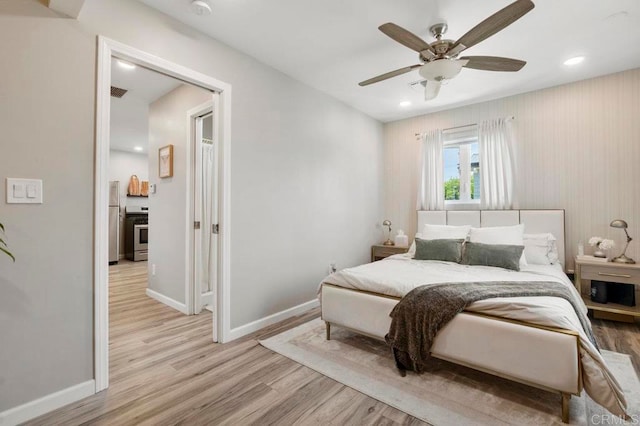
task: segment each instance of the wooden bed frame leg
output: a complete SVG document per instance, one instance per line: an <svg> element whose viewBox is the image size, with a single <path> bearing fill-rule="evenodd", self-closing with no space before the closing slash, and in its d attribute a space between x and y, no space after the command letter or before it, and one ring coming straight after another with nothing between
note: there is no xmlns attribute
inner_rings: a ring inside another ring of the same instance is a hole
<svg viewBox="0 0 640 426"><path fill-rule="evenodd" d="M325 322L326 328L326 340L330 340L331 330L331 324L327 321Z"/></svg>
<svg viewBox="0 0 640 426"><path fill-rule="evenodd" d="M561 393L562 403L562 419L563 423L569 423L570 418L569 405L571 397L571 394L567 393Z"/></svg>

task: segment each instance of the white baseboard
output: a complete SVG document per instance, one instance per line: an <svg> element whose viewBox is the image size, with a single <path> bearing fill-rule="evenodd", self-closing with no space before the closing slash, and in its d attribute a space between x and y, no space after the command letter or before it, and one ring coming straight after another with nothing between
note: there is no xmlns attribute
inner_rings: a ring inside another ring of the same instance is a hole
<svg viewBox="0 0 640 426"><path fill-rule="evenodd" d="M151 289L147 288L146 291L146 295L186 315L188 315L188 311L186 305L173 299L166 296Z"/></svg>
<svg viewBox="0 0 640 426"><path fill-rule="evenodd" d="M319 306L319 302L316 298L312 300L276 313L252 322L230 330L227 341L231 341L273 324L305 312Z"/></svg>
<svg viewBox="0 0 640 426"><path fill-rule="evenodd" d="M5 426L13 426L27 421L69 404L94 394L95 392L95 379L87 381L56 392L35 400L7 410L0 413L0 425Z"/></svg>

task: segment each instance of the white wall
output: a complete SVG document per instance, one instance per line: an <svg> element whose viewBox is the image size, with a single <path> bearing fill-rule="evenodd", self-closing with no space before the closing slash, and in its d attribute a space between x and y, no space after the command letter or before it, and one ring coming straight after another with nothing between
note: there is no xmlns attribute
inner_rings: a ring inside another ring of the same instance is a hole
<svg viewBox="0 0 640 426"><path fill-rule="evenodd" d="M93 31L202 72L232 85L231 204L231 327L237 327L315 298L316 284L323 278L331 261L337 261L339 268L367 261L370 244L382 238L377 224L382 220L382 124L318 91L310 88L137 2L122 0L105 1L89 0L80 17L80 24Z"/></svg>
<svg viewBox="0 0 640 426"><path fill-rule="evenodd" d="M125 253L124 246L125 231L124 222L125 206L148 206L149 202L149 198L135 197L127 197L127 193L129 181L132 175L136 175L140 181L149 180L149 160L147 154L135 153L110 149L109 177L109 181L120 181L120 189L119 193L120 199L120 243L119 252L122 256ZM146 127L148 128L148 115L143 118L147 123Z"/></svg>
<svg viewBox="0 0 640 426"><path fill-rule="evenodd" d="M631 236L640 236L640 192L637 187L640 180L640 126L637 121L640 116L640 68L615 74L450 110L385 124L385 153L386 215L399 227L415 234L416 218L417 151L419 146L414 134L436 128L445 128L479 122L484 119L515 115L514 130L517 141L517 171L519 178L517 184L520 208L539 209L566 209L567 268L572 268L579 240L587 241L592 235L613 238L619 246L614 250L617 254L624 243L624 232L608 226L613 219L622 218L628 222ZM640 256L640 244L635 239L629 247L628 254L638 260Z"/></svg>
<svg viewBox="0 0 640 426"><path fill-rule="evenodd" d="M135 197L127 197L127 192L130 179L132 175L136 175L140 182L149 180L149 172L150 168L148 155L143 153L135 153L111 149L110 152L109 177L110 181L120 181L120 205L123 207L127 205L146 205L148 200ZM148 117L144 118L148 121Z"/></svg>
<svg viewBox="0 0 640 426"><path fill-rule="evenodd" d="M186 155L188 143L187 111L212 99L212 94L206 90L187 85L183 85L163 96L150 105L149 124L149 155L148 160L151 172L150 182L156 185L156 194L150 194L149 203L149 288L180 303L185 303L185 278L187 273L184 255L187 237L185 233L186 213L187 167L189 160ZM170 143L174 145L173 152L174 159L173 177L159 179L158 174L158 149ZM151 275L151 266L155 264L156 275Z"/></svg>
<svg viewBox="0 0 640 426"><path fill-rule="evenodd" d="M19 260L14 264L5 258L0 258L0 411L93 378L93 212L96 34L101 34L222 80L233 85L231 145L231 324L234 328L315 298L317 285L333 260L344 267L367 261L370 244L382 238L377 224L383 219L383 139L382 124L324 94L298 82L133 0L88 0L78 21L58 16L36 0L7 0L0 2L0 74L4 80L0 88L0 168L2 176L43 178L45 204L36 206L7 205L0 201L0 218L7 227L9 242ZM4 185L0 185L0 200L5 200ZM29 141L25 142L25 129L29 130Z"/></svg>
<svg viewBox="0 0 640 426"><path fill-rule="evenodd" d="M5 256L0 256L0 411L89 380L93 377L93 237L93 226L95 37L83 32L74 21L60 17L36 1L0 1L0 77L0 220L6 227L8 244L17 258L14 264ZM34 178L43 179L43 205L5 204L5 177Z"/></svg>

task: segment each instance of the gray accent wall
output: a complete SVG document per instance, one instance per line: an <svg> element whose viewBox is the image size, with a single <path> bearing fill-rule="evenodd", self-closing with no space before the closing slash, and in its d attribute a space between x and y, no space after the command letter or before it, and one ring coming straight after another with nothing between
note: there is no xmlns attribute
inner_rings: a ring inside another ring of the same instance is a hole
<svg viewBox="0 0 640 426"><path fill-rule="evenodd" d="M340 269L367 261L371 244L383 238L378 224L383 220L383 124L306 85L133 0L88 0L77 21L55 13L36 0L5 0L0 2L0 80L0 221L6 225L8 241L18 259L15 264L5 257L0 258L0 412L93 378L93 268L94 128L96 61L96 35L103 35L221 80L233 85L231 146L231 327L237 327L316 298L316 287L334 261ZM5 205L5 177L42 178L44 182L44 205Z"/></svg>

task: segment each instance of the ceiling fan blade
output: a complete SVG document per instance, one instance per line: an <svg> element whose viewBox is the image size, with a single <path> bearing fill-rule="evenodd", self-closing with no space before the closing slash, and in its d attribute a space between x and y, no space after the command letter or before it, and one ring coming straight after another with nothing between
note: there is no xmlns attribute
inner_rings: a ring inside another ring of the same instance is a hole
<svg viewBox="0 0 640 426"><path fill-rule="evenodd" d="M523 16L535 7L534 3L530 0L518 0L492 15L470 30L454 43L451 47L448 52L451 56L457 54L464 50L477 44L505 28Z"/></svg>
<svg viewBox="0 0 640 426"><path fill-rule="evenodd" d="M421 52L426 50L432 53L436 53L428 43L409 31L393 23L385 23L379 27L379 30L397 42L417 52Z"/></svg>
<svg viewBox="0 0 640 426"><path fill-rule="evenodd" d="M441 86L441 82L439 81L426 81L425 88L425 101L434 99L438 96Z"/></svg>
<svg viewBox="0 0 640 426"><path fill-rule="evenodd" d="M467 60L463 67L481 70L493 71L516 72L523 68L527 61L524 61L510 58L486 56L472 56L468 57L461 57L460 60Z"/></svg>
<svg viewBox="0 0 640 426"><path fill-rule="evenodd" d="M372 78L359 83L360 86L364 86L379 82L387 79L407 73L414 69L418 68L422 66L421 64L414 65L398 69Z"/></svg>

